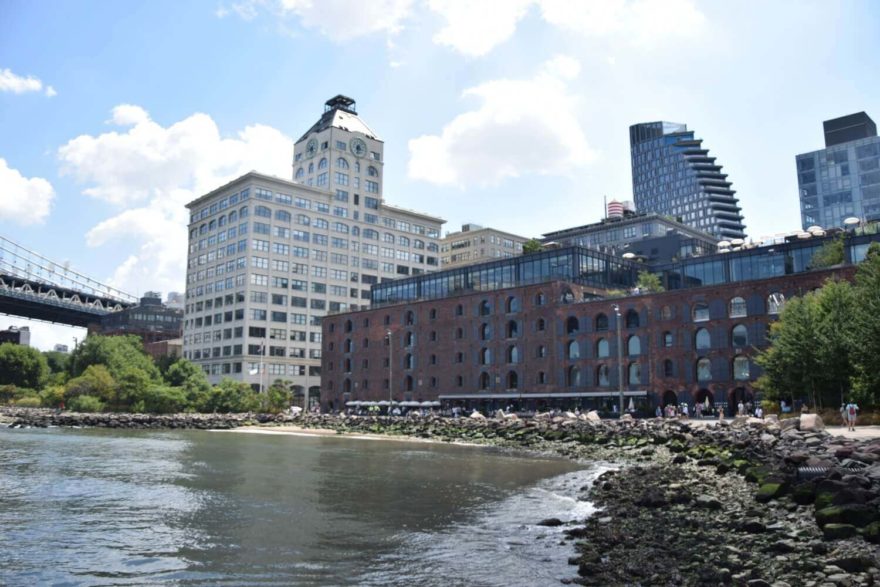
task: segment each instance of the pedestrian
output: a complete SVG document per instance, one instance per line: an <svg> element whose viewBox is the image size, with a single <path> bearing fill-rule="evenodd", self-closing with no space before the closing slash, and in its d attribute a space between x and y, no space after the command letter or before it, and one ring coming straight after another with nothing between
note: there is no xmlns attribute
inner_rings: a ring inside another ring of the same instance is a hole
<svg viewBox="0 0 880 587"><path fill-rule="evenodd" d="M846 412L846 418L848 430L853 431L855 430L856 420L859 409L858 405L854 401L850 400L850 402L845 406Z"/></svg>
<svg viewBox="0 0 880 587"><path fill-rule="evenodd" d="M689 407L687 403L683 403L681 409L682 416L685 420L689 419Z"/></svg>
<svg viewBox="0 0 880 587"><path fill-rule="evenodd" d="M663 414L661 406L659 404L657 405L655 413L657 418L662 418Z"/></svg>
<svg viewBox="0 0 880 587"><path fill-rule="evenodd" d="M737 406L737 415L744 415L745 411L745 409L744 405L742 401L740 401Z"/></svg>
<svg viewBox="0 0 880 587"><path fill-rule="evenodd" d="M755 417L760 418L758 419L763 419L763 410L760 404L755 408Z"/></svg>

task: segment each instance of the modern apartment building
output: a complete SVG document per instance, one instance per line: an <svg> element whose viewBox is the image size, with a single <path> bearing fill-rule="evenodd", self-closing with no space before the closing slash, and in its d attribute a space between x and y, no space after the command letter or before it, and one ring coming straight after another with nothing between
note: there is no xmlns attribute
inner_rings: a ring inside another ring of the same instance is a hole
<svg viewBox="0 0 880 587"><path fill-rule="evenodd" d="M685 124L666 122L650 122L630 126L630 134L633 192L638 211L672 216L689 226L726 240L745 238L745 227L735 192L715 157L709 156L709 150L702 147L702 139L697 139Z"/></svg>
<svg viewBox="0 0 880 587"><path fill-rule="evenodd" d="M446 234L440 243L442 267L446 269L503 258L508 258L522 254L522 245L530 239L498 230L470 223L463 225L461 231Z"/></svg>
<svg viewBox="0 0 880 587"><path fill-rule="evenodd" d="M841 227L847 217L855 217L864 220L880 220L880 139L877 135L876 125L864 111L823 122L826 149L802 154L796 156L802 227L820 226L824 228Z"/></svg>
<svg viewBox="0 0 880 587"><path fill-rule="evenodd" d="M323 115L293 146L293 182L252 171L190 203L189 245L184 330L184 356L202 367L213 383L226 376L258 387L279 379L291 381L299 392L307 389L314 400L320 391L321 321L329 313L361 309L369 304L370 286L396 277L417 275L438 269L441 218L386 205L382 198L383 143L357 115L353 99L338 95L327 102Z"/></svg>

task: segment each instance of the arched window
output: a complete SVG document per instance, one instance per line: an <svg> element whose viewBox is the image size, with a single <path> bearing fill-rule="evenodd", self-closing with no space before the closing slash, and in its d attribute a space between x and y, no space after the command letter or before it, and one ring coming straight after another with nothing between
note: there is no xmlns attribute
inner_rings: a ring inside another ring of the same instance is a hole
<svg viewBox="0 0 880 587"><path fill-rule="evenodd" d="M295 179L300 179L304 177L304 169L300 166L296 171L295 175Z"/></svg>
<svg viewBox="0 0 880 587"><path fill-rule="evenodd" d="M546 323L544 319L543 318L539 318L536 323L536 330L539 331L544 331L546 327Z"/></svg>
<svg viewBox="0 0 880 587"><path fill-rule="evenodd" d="M460 339L464 338L464 333L463 329L461 327L457 328L456 327L455 336L456 339Z"/></svg>
<svg viewBox="0 0 880 587"><path fill-rule="evenodd" d="M596 316L595 322L596 324L596 331L607 331L609 323L606 315L601 313Z"/></svg>
<svg viewBox="0 0 880 587"><path fill-rule="evenodd" d="M518 374L514 371L510 371L507 376L507 389L518 389Z"/></svg>
<svg viewBox="0 0 880 587"><path fill-rule="evenodd" d="M352 388L351 382L349 379L345 379L343 383L343 393L351 393L351 386Z"/></svg>
<svg viewBox="0 0 880 587"><path fill-rule="evenodd" d="M542 345L539 345L536 350L536 357L539 358L545 358L547 355L546 346Z"/></svg>
<svg viewBox="0 0 880 587"><path fill-rule="evenodd" d="M415 316L413 311L407 311L405 315L405 324L408 325L413 325L415 321Z"/></svg>
<svg viewBox="0 0 880 587"><path fill-rule="evenodd" d="M230 224L231 222L237 221L238 217L238 213L234 210L228 214Z"/></svg>
<svg viewBox="0 0 880 587"><path fill-rule="evenodd" d="M481 340L490 340L492 335L491 330L491 326L487 323L483 323L480 329L480 336Z"/></svg>
<svg viewBox="0 0 880 587"><path fill-rule="evenodd" d="M211 220L208 224L208 230L211 231L215 230L217 226L217 221L215 220Z"/></svg>
<svg viewBox="0 0 880 587"><path fill-rule="evenodd" d="M354 168L356 173L360 173L361 171L361 167L360 162L356 161L355 162L355 166Z"/></svg>
<svg viewBox="0 0 880 587"><path fill-rule="evenodd" d="M407 237L403 236L399 236L398 239L398 245L406 247L410 247L410 239Z"/></svg>
<svg viewBox="0 0 880 587"><path fill-rule="evenodd" d="M322 157L319 162L318 167L319 170L327 169L328 165L328 161L326 157Z"/></svg>
<svg viewBox="0 0 880 587"><path fill-rule="evenodd" d="M268 207L259 205L255 207L255 216L267 218L272 218L272 211Z"/></svg>
<svg viewBox="0 0 880 587"><path fill-rule="evenodd" d="M609 373L609 369L608 365L602 365L598 366L597 371L597 382L598 386L604 387L608 387L610 384Z"/></svg>
<svg viewBox="0 0 880 587"><path fill-rule="evenodd" d="M566 333L570 335L575 334L579 332L579 322L577 318L571 315L566 321Z"/></svg>
<svg viewBox="0 0 880 587"><path fill-rule="evenodd" d="M733 360L733 372L735 380L748 380L750 377L750 363L748 358L742 355L738 355Z"/></svg>
<svg viewBox="0 0 880 587"><path fill-rule="evenodd" d="M351 234L354 236L359 236L360 234L360 228L357 226L353 226L351 229Z"/></svg>
<svg viewBox="0 0 880 587"><path fill-rule="evenodd" d="M414 343L414 333L412 332L406 332L404 338L404 346L409 347L413 345Z"/></svg>
<svg viewBox="0 0 880 587"><path fill-rule="evenodd" d="M379 175L377 168L372 165L368 167L367 173L369 177L378 177Z"/></svg>
<svg viewBox="0 0 880 587"><path fill-rule="evenodd" d="M430 357L430 364L432 365L436 365L437 363L437 358L435 354L431 354Z"/></svg>
<svg viewBox="0 0 880 587"><path fill-rule="evenodd" d="M536 383L539 384L546 384L546 373L543 371L539 371L536 377Z"/></svg>
<svg viewBox="0 0 880 587"><path fill-rule="evenodd" d="M601 358L605 358L610 356L610 346L608 340L603 338L598 340L596 347L596 351L597 357Z"/></svg>
<svg viewBox="0 0 880 587"><path fill-rule="evenodd" d="M562 292L561 299L560 297L562 303L567 304L573 303L575 298L573 293L571 289L566 287Z"/></svg>
<svg viewBox="0 0 880 587"><path fill-rule="evenodd" d="M344 343L343 350L344 348L344 353L349 353L353 352L353 341L350 339L346 339Z"/></svg>
<svg viewBox="0 0 880 587"><path fill-rule="evenodd" d="M663 372L665 377L674 377L674 365L672 360L666 359L663 363Z"/></svg>
<svg viewBox="0 0 880 587"><path fill-rule="evenodd" d="M457 316L462 316L463 314L463 306L460 304L456 305L455 314Z"/></svg>
<svg viewBox="0 0 880 587"><path fill-rule="evenodd" d="M701 302L694 304L692 311L692 318L694 322L709 321L709 308L707 304Z"/></svg>
<svg viewBox="0 0 880 587"><path fill-rule="evenodd" d="M413 386L414 384L413 377L409 375L407 375L405 379L405 391L413 391Z"/></svg>
<svg viewBox="0 0 880 587"><path fill-rule="evenodd" d="M404 360L404 368L407 369L413 369L414 367L414 359L412 354L406 354Z"/></svg>
<svg viewBox="0 0 880 587"><path fill-rule="evenodd" d="M218 222L218 226L221 227L226 226L227 222L227 217L224 215L219 217Z"/></svg>
<svg viewBox="0 0 880 587"><path fill-rule="evenodd" d="M520 304L518 298L514 296L510 296L507 300L507 306L506 311L509 313L520 312Z"/></svg>
<svg viewBox="0 0 880 587"><path fill-rule="evenodd" d="M571 387L577 387L581 385L581 380L580 369L576 366L571 366L567 372L567 385Z"/></svg>
<svg viewBox="0 0 880 587"><path fill-rule="evenodd" d="M567 352L569 360L575 360L580 358L580 349L579 345L577 341L571 340L568 345L568 352Z"/></svg>
<svg viewBox="0 0 880 587"><path fill-rule="evenodd" d="M534 302L535 306L542 306L545 304L546 300L545 296L543 292L539 292L535 295Z"/></svg>
<svg viewBox="0 0 880 587"><path fill-rule="evenodd" d="M336 161L336 167L342 169L349 169L349 164L346 159L342 157L338 157Z"/></svg>
<svg viewBox="0 0 880 587"><path fill-rule="evenodd" d="M627 311L625 319L625 324L626 328L638 328L640 325L640 320L638 312L633 309Z"/></svg>
<svg viewBox="0 0 880 587"><path fill-rule="evenodd" d="M629 356L637 356L641 354L641 349L640 340L638 336L632 335L627 341L627 351Z"/></svg>
<svg viewBox="0 0 880 587"><path fill-rule="evenodd" d="M712 379L711 368L711 361L707 358L700 358L696 364L696 370L697 380L702 382L706 381L710 381Z"/></svg>
<svg viewBox="0 0 880 587"><path fill-rule="evenodd" d="M629 366L629 385L640 385L641 381L641 368L639 363L631 363Z"/></svg>
<svg viewBox="0 0 880 587"><path fill-rule="evenodd" d="M784 307L785 303L785 295L779 292L774 292L769 295L767 301L767 314L779 314Z"/></svg>
<svg viewBox="0 0 880 587"><path fill-rule="evenodd" d="M243 206L245 207L240 208L239 213L240 218L245 218L249 216L249 210L247 206Z"/></svg>
<svg viewBox="0 0 880 587"><path fill-rule="evenodd" d="M672 318L672 310L670 306L666 305L661 308L660 315L661 320L668 320Z"/></svg>
<svg viewBox="0 0 880 587"><path fill-rule="evenodd" d="M353 324L351 320L346 320L344 327L345 332L351 332L353 327Z"/></svg>
<svg viewBox="0 0 880 587"><path fill-rule="evenodd" d="M730 300L729 305L729 317L732 318L746 317L747 315L746 301L741 297L735 297Z"/></svg>
<svg viewBox="0 0 880 587"><path fill-rule="evenodd" d="M310 162L308 166L308 173L310 173L310 174L314 172L314 163L312 162Z"/></svg>
<svg viewBox="0 0 880 587"><path fill-rule="evenodd" d="M746 326L742 324L738 324L733 327L732 332L732 346L739 348L747 347L748 343L748 331Z"/></svg>
<svg viewBox="0 0 880 587"><path fill-rule="evenodd" d="M710 334L708 330L704 328L701 328L696 331L695 336L695 348L698 350L703 350L711 348L711 339Z"/></svg>
<svg viewBox="0 0 880 587"><path fill-rule="evenodd" d="M482 348L480 352L480 365L490 365L492 362L491 349L487 348Z"/></svg>
<svg viewBox="0 0 880 587"><path fill-rule="evenodd" d="M490 383L490 375L485 372L481 372L479 379L479 385L481 390L485 390L489 389Z"/></svg>
<svg viewBox="0 0 880 587"><path fill-rule="evenodd" d="M425 245L424 241L418 239L414 239L413 244L413 248L418 249L425 249Z"/></svg>
<svg viewBox="0 0 880 587"><path fill-rule="evenodd" d="M491 306L487 300L482 300L479 306L479 315L484 316L490 315L491 311Z"/></svg>
<svg viewBox="0 0 880 587"><path fill-rule="evenodd" d="M510 320L507 325L507 338L513 338L519 336L518 327L518 323L514 320Z"/></svg>
<svg viewBox="0 0 880 587"><path fill-rule="evenodd" d="M379 236L378 230L370 229L364 229L362 233L362 237L366 239L378 240Z"/></svg>
<svg viewBox="0 0 880 587"><path fill-rule="evenodd" d="M519 351L517 346L509 346L507 352L507 362L512 364L519 363Z"/></svg>
<svg viewBox="0 0 880 587"><path fill-rule="evenodd" d="M275 220L278 221L289 223L291 222L292 215L288 212L284 210L276 210L275 215Z"/></svg>

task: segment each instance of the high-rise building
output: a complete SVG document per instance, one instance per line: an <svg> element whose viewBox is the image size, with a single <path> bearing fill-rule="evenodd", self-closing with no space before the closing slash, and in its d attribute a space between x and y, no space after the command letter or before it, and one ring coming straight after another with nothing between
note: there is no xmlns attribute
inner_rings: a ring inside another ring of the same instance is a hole
<svg viewBox="0 0 880 587"><path fill-rule="evenodd" d="M650 122L630 126L630 135L633 191L636 207L640 212L655 213L676 217L685 224L722 239L745 238L745 227L740 207L731 183L714 157L709 156L709 150L702 147L702 139L697 139L685 124L666 122Z"/></svg>
<svg viewBox="0 0 880 587"><path fill-rule="evenodd" d="M446 269L497 259L521 255L523 251L523 244L530 239L491 228L470 223L463 225L461 231L446 234L441 241L442 267Z"/></svg>
<svg viewBox="0 0 880 587"><path fill-rule="evenodd" d="M25 326L21 327L11 326L4 330L0 330L0 344L5 343L10 343L25 346L30 346L30 334L29 327Z"/></svg>
<svg viewBox="0 0 880 587"><path fill-rule="evenodd" d="M327 102L323 115L293 146L293 182L252 171L186 205L191 213L183 346L184 357L200 365L214 383L226 376L259 387L280 379L291 381L297 391L309 390L310 399L316 399L320 389L321 321L326 315L368 306L371 285L398 277L417 275L438 269L441 218L387 205L382 198L383 142L357 115L353 99L338 95Z"/></svg>
<svg viewBox="0 0 880 587"><path fill-rule="evenodd" d="M880 219L880 140L874 123L866 113L862 112L823 122L826 149L802 154L796 156L802 225L804 229L816 225L829 228L842 226L846 218L855 217L865 220Z"/></svg>

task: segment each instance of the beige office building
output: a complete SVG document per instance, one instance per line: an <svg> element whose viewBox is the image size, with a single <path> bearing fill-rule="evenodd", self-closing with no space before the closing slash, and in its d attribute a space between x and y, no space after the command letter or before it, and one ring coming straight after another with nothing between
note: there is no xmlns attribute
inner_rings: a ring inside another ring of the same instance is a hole
<svg viewBox="0 0 880 587"><path fill-rule="evenodd" d="M461 231L447 234L440 242L441 257L443 269L453 268L498 259L506 258L521 255L523 244L529 240L528 238L470 223L463 225Z"/></svg>
<svg viewBox="0 0 880 587"><path fill-rule="evenodd" d="M353 99L338 95L326 103L323 115L294 145L293 182L252 171L188 204L190 219L183 347L185 357L200 365L214 383L225 377L265 387L278 378L292 382L298 390L309 389L310 398L315 401L320 389L321 321L326 314L367 307L371 284L439 269L439 238L443 219L387 205L383 200L383 141L358 117Z"/></svg>

